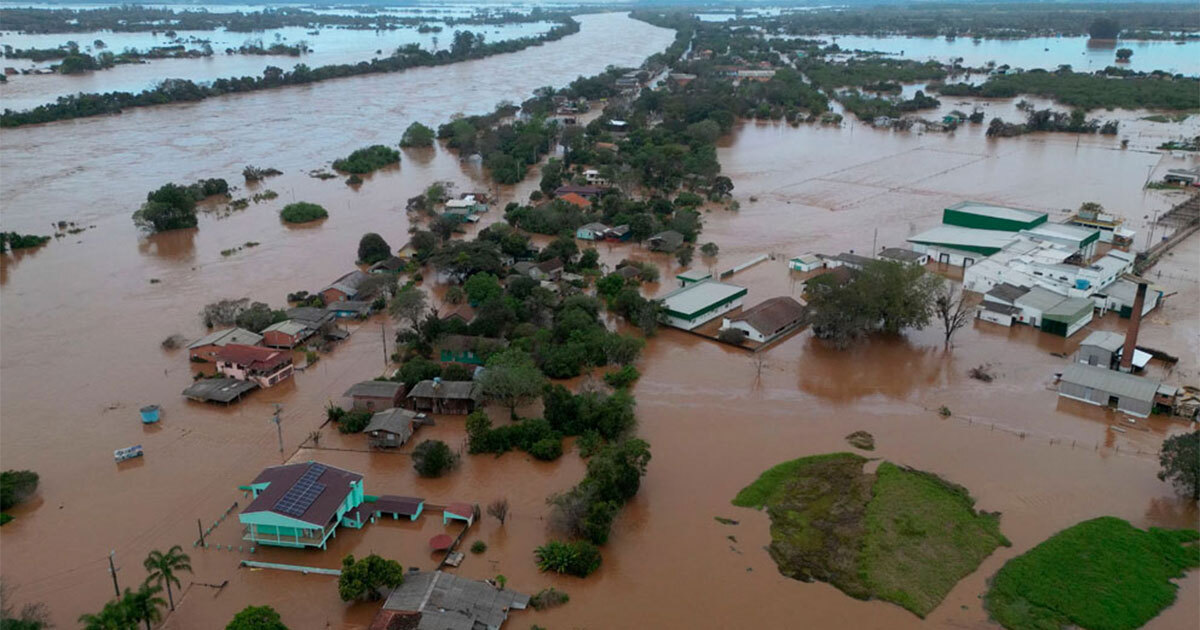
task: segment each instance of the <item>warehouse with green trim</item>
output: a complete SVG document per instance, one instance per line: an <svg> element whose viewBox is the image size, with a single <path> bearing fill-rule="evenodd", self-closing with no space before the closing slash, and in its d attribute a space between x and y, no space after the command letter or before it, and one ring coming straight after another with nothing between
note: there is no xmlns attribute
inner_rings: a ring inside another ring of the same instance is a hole
<svg viewBox="0 0 1200 630"><path fill-rule="evenodd" d="M725 313L740 307L748 291L745 287L708 280L703 280L698 282L690 283L665 295L661 300L663 308L660 317L662 323L685 330L691 330Z"/></svg>
<svg viewBox="0 0 1200 630"><path fill-rule="evenodd" d="M1012 232L1030 230L1045 223L1048 217L1045 213L973 201L963 201L944 209L942 224L976 229Z"/></svg>

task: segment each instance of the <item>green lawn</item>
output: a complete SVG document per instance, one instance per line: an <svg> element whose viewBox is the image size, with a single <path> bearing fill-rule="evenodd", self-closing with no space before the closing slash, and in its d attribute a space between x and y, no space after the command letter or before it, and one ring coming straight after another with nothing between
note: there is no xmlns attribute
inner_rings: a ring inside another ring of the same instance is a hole
<svg viewBox="0 0 1200 630"><path fill-rule="evenodd" d="M968 491L932 475L882 462L873 475L862 471L867 460L850 452L801 458L772 467L738 494L733 504L757 509L765 505L771 518L772 543L767 549L783 574L799 580L828 582L851 596L863 599L876 598L894 602L922 617L935 608L959 579L975 570L981 561L998 546L1009 544L998 528L998 515L975 512Z"/></svg>
<svg viewBox="0 0 1200 630"><path fill-rule="evenodd" d="M1080 523L1058 533L1026 553L1007 562L993 579L985 600L985 606L994 619L1010 630L1054 630L1071 625L1090 630L1129 630L1142 626L1175 601L1177 586L1171 580L1182 576L1186 569L1200 566L1200 549L1195 542L1200 536L1195 530L1140 530L1119 518L1103 517Z"/></svg>
<svg viewBox="0 0 1200 630"><path fill-rule="evenodd" d="M1009 546L1009 541L1000 533L998 515L975 512L971 498L965 488L947 482L932 474L901 468L884 461L877 470L872 499L868 505L862 563L869 590L881 599L894 602L923 617L933 610L960 579L974 571L982 561L1000 545Z"/></svg>

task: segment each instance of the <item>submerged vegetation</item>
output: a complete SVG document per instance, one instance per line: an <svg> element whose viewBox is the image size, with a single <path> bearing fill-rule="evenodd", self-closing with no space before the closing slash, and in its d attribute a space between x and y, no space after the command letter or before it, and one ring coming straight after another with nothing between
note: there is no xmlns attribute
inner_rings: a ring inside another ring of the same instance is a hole
<svg viewBox="0 0 1200 630"><path fill-rule="evenodd" d="M47 236L28 234L23 235L16 232L0 232L0 253L4 253L10 250L27 249L37 247L49 241L51 237Z"/></svg>
<svg viewBox="0 0 1200 630"><path fill-rule="evenodd" d="M385 145L373 145L353 151L348 157L335 160L332 164L333 168L340 171L356 174L366 174L392 164L400 163L400 152Z"/></svg>
<svg viewBox="0 0 1200 630"><path fill-rule="evenodd" d="M455 33L455 44L448 49L430 52L412 44L399 49L389 56L352 64L336 64L313 68L301 63L289 70L270 65L257 77L233 77L198 83L183 79L166 79L153 88L138 93L120 92L77 94L61 97L56 102L20 112L7 109L0 116L0 127L12 127L92 116L119 113L127 108L151 106L179 102L196 102L217 96L319 82L330 79L369 74L401 71L415 67L442 65L516 51L532 46L559 39L579 31L579 23L568 17L561 17L558 25L540 36L519 38L500 42L485 42L483 36L464 31Z"/></svg>
<svg viewBox="0 0 1200 630"><path fill-rule="evenodd" d="M866 459L848 452L802 458L774 466L737 494L733 505L755 508L766 507L772 521L770 553L784 575L804 581L822 580L859 599L877 598L896 603L922 617L932 611L960 579L973 571L998 546L1010 544L1000 532L998 515L975 511L969 492L934 475L881 462L874 474L863 472Z"/></svg>
<svg viewBox="0 0 1200 630"><path fill-rule="evenodd" d="M959 82L935 87L943 96L975 96L991 98L1010 98L1022 95L1033 95L1051 98L1060 103L1087 111L1099 108L1192 110L1197 107L1196 95L1200 89L1200 79L1169 75L1160 72L1140 73L1113 70L1091 74L1064 69L1055 71L1034 70L1017 74L994 75L981 85L974 86Z"/></svg>
<svg viewBox="0 0 1200 630"><path fill-rule="evenodd" d="M1007 562L994 577L984 600L985 607L994 619L1009 630L1035 630L1049 628L1076 627L1092 630L1130 630L1141 627L1175 601L1178 587L1172 580L1183 577L1185 571L1200 566L1199 534L1194 530L1137 529L1124 520L1111 517L1102 517L1080 523L1056 534L1024 554Z"/></svg>
<svg viewBox="0 0 1200 630"><path fill-rule="evenodd" d="M320 205L308 202L296 202L287 205L283 208L280 214L282 220L288 223L303 223L315 221L329 217L327 211Z"/></svg>
<svg viewBox="0 0 1200 630"><path fill-rule="evenodd" d="M228 195L229 187L225 179L203 179L187 186L169 183L147 194L147 201L133 215L133 220L137 226L149 232L154 233L170 230L192 228L197 226L196 203L209 197L219 195Z"/></svg>

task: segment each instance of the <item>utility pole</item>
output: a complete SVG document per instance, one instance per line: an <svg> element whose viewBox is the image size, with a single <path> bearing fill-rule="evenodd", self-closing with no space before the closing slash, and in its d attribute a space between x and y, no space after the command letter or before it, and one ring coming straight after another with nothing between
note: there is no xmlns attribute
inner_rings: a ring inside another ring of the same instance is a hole
<svg viewBox="0 0 1200 630"><path fill-rule="evenodd" d="M386 371L388 364L387 344L386 339L385 322L381 321L380 323L381 329L381 339L383 346L383 363Z"/></svg>
<svg viewBox="0 0 1200 630"><path fill-rule="evenodd" d="M115 550L110 550L110 554L108 558L115 593L117 598L120 599L121 595L118 583L116 570L113 558L115 554Z"/></svg>
<svg viewBox="0 0 1200 630"><path fill-rule="evenodd" d="M879 229L875 228L873 236L872 256L870 257L875 258L877 251L877 240L878 230Z"/></svg>
<svg viewBox="0 0 1200 630"><path fill-rule="evenodd" d="M276 402L275 407L275 413L272 420L276 425L277 429L279 444L279 450L281 458L281 463L283 462L284 450L282 435L280 413L282 409L282 405Z"/></svg>

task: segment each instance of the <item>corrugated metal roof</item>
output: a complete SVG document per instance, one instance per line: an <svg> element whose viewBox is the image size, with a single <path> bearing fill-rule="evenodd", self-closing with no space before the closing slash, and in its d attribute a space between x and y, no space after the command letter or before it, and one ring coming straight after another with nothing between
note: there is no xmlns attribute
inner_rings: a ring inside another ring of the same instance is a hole
<svg viewBox="0 0 1200 630"><path fill-rule="evenodd" d="M348 389L342 396L353 397L357 396L366 397L391 398L404 389L404 384L390 381L378 381L372 380L357 383Z"/></svg>
<svg viewBox="0 0 1200 630"><path fill-rule="evenodd" d="M1054 307L1064 300L1063 296L1040 286L1035 286L1015 301L1018 306L1037 309L1044 312Z"/></svg>
<svg viewBox="0 0 1200 630"><path fill-rule="evenodd" d="M1120 397L1149 402L1153 401L1155 393L1160 386L1159 382L1121 372L1079 363L1072 363L1066 367L1061 377L1062 381L1096 390Z"/></svg>
<svg viewBox="0 0 1200 630"><path fill-rule="evenodd" d="M1094 309L1094 304L1091 300L1084 298L1071 298L1061 299L1062 300L1052 307L1044 310L1043 316L1048 318L1053 317L1074 317L1090 311Z"/></svg>
<svg viewBox="0 0 1200 630"><path fill-rule="evenodd" d="M256 345L262 342L263 337L260 335L248 330L240 328L231 328L213 332L195 341L188 346L189 350L208 345L214 345L223 346L231 343L249 345Z"/></svg>
<svg viewBox="0 0 1200 630"><path fill-rule="evenodd" d="M1024 287L1003 282L998 284L984 295L1004 301L1013 302L1030 291Z"/></svg>
<svg viewBox="0 0 1200 630"><path fill-rule="evenodd" d="M929 244L938 244L951 246L989 248L999 250L1012 241L1014 237L1013 233L1002 231L971 228L949 225L941 225L907 238L909 242Z"/></svg>
<svg viewBox="0 0 1200 630"><path fill-rule="evenodd" d="M1046 216L1045 213L974 201L962 201L947 208L947 209L961 212L1007 220L1027 222Z"/></svg>
<svg viewBox="0 0 1200 630"><path fill-rule="evenodd" d="M1092 331L1083 341L1081 345L1094 346L1111 352L1115 352L1121 349L1125 340L1124 336L1114 332L1108 331Z"/></svg>
<svg viewBox="0 0 1200 630"><path fill-rule="evenodd" d="M434 630L470 630L477 627L498 628L504 623L509 609L524 609L528 604L530 596L505 589L499 589L487 583L468 579L439 571L433 572L421 572L406 573L404 582L389 595L383 606L383 610L406 611L418 611L422 613L420 628Z"/></svg>
<svg viewBox="0 0 1200 630"><path fill-rule="evenodd" d="M692 315L706 309L719 302L747 293L747 289L736 285L722 283L710 280L693 283L669 293L662 298L662 302L668 310L687 315Z"/></svg>
<svg viewBox="0 0 1200 630"><path fill-rule="evenodd" d="M291 336L299 335L307 330L307 326L299 321L293 320L285 320L271 325L263 330L263 332L277 332Z"/></svg>

